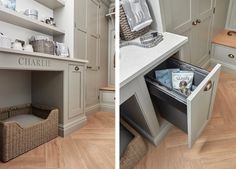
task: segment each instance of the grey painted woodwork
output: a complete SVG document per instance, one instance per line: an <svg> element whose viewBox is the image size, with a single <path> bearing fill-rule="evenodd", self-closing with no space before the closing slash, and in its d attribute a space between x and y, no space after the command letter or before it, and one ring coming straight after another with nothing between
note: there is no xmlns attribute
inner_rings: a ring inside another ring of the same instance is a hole
<svg viewBox="0 0 236 169"><path fill-rule="evenodd" d="M70 64L69 67L69 117L70 119L75 117L84 113L84 90L83 86L84 82L84 67L79 65L74 64Z"/></svg>
<svg viewBox="0 0 236 169"><path fill-rule="evenodd" d="M236 31L236 4L235 0L230 0L229 8L228 13L226 27L228 29Z"/></svg>
<svg viewBox="0 0 236 169"><path fill-rule="evenodd" d="M144 76L158 65L164 61L161 61L155 65L151 65L139 76L134 79L130 82L121 86L120 93L120 99L121 109L123 114L122 116L138 130L142 134L152 142L157 145L164 137L170 128L170 124L166 123L166 121L161 123L159 122L155 111L154 110L153 104L151 100L150 95L145 82ZM217 88L221 65L217 64L213 69L204 79L187 99L187 115L188 137L188 145L190 149L192 146L199 137L211 117ZM136 104L128 104L126 101L134 97L138 105L136 108L132 108ZM142 114L138 116L138 119L134 118L134 112L131 110L134 110ZM171 53L166 59L172 56L178 55L178 53ZM121 107L123 103L126 103L125 107ZM187 123L184 120L183 123ZM127 115L124 114L127 112Z"/></svg>
<svg viewBox="0 0 236 169"><path fill-rule="evenodd" d="M43 57L31 55L9 53L7 52L0 52L0 70L1 79L7 78L2 72L4 70L10 71L15 70L14 75L8 78L9 79L13 78L17 76L16 81L19 77L19 88L12 91L16 91L16 93L12 93L12 96L7 95L8 98L13 97L21 97L22 101L50 105L59 108L60 112L59 119L59 132L61 136L66 135L75 130L83 126L87 119L84 112L84 103L83 105L84 96L83 94L84 86L83 82L84 76L85 63L78 61L69 59L67 60L61 60L54 57ZM27 89L22 89L21 93L17 90L21 90L22 82L29 88L26 92L23 92ZM79 71L75 73L72 69L76 66L79 66ZM23 104L20 102L10 102L13 104ZM13 86L13 84L9 84L7 88ZM6 76L11 74L7 72ZM27 97L23 96L27 94ZM6 85L8 83L3 83Z"/></svg>
<svg viewBox="0 0 236 169"><path fill-rule="evenodd" d="M187 113L188 133L188 142L189 148L191 148L198 138L206 126L212 115L212 112L214 104L217 87L221 68L221 65L216 65L212 71L209 74L194 91L187 99ZM212 87L208 90L206 90L207 86L210 82L212 83Z"/></svg>
<svg viewBox="0 0 236 169"><path fill-rule="evenodd" d="M186 45L181 52L180 59L198 66L202 66L206 60L209 60L209 54L211 35L212 28L213 8L214 0L180 0L176 1L166 0L161 0L162 15L164 22L165 27L167 31L186 36L189 38L189 42Z"/></svg>
<svg viewBox="0 0 236 169"><path fill-rule="evenodd" d="M75 38L74 42L75 46L75 58L86 59L88 60L87 66L85 70L86 75L85 82L86 83L85 90L85 100L86 112L95 107L99 107L99 87L106 86L108 77L108 54L107 50L108 42L108 24L106 20L105 15L107 12L107 6L97 0L79 0L75 2L76 6L75 7Z"/></svg>

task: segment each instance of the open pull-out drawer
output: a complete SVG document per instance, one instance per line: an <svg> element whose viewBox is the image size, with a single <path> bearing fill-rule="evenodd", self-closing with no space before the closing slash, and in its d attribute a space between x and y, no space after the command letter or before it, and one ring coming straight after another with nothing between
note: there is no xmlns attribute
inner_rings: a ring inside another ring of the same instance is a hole
<svg viewBox="0 0 236 169"><path fill-rule="evenodd" d="M188 143L190 148L200 135L207 123L211 116L213 108L217 87L221 66L219 64L214 67L211 72L205 70L175 59L171 58L165 61L150 72L145 76L146 81L152 100L155 110L165 119L188 134ZM172 90L167 89L166 87L162 86L156 81L155 74L155 70L167 69L171 68L180 68L180 70L184 70L193 71L194 73L193 85L198 87L187 97L181 94Z"/></svg>

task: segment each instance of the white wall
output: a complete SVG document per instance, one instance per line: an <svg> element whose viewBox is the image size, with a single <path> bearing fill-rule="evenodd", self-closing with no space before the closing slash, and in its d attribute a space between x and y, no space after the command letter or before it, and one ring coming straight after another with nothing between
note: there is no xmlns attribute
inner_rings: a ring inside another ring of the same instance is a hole
<svg viewBox="0 0 236 169"><path fill-rule="evenodd" d="M18 39L26 41L33 35L43 35L43 34L23 28L10 24L0 21L0 32L4 33L7 36L13 41L15 41L15 39ZM23 12L27 9L35 9L39 11L39 20L44 19L42 18L53 16L53 10L50 9L33 0L16 0L16 11L21 12L21 11ZM49 36L51 39L53 38Z"/></svg>

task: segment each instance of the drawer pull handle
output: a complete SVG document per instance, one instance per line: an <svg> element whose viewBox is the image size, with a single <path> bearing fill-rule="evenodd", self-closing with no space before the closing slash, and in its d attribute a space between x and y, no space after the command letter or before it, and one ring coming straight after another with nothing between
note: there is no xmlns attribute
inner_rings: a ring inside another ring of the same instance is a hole
<svg viewBox="0 0 236 169"><path fill-rule="evenodd" d="M75 68L75 71L79 71L79 67L77 65Z"/></svg>
<svg viewBox="0 0 236 169"><path fill-rule="evenodd" d="M198 22L194 21L193 20L192 25L196 26L194 25L197 25L197 23Z"/></svg>
<svg viewBox="0 0 236 169"><path fill-rule="evenodd" d="M212 80L208 81L206 87L205 85L204 91L209 91L212 87L212 81L210 81Z"/></svg>
<svg viewBox="0 0 236 169"><path fill-rule="evenodd" d="M228 57L233 59L235 56L233 54L229 54Z"/></svg>
<svg viewBox="0 0 236 169"><path fill-rule="evenodd" d="M201 20L199 19L196 20L197 23L201 23Z"/></svg>
<svg viewBox="0 0 236 169"><path fill-rule="evenodd" d="M92 66L87 66L87 69L92 69Z"/></svg>

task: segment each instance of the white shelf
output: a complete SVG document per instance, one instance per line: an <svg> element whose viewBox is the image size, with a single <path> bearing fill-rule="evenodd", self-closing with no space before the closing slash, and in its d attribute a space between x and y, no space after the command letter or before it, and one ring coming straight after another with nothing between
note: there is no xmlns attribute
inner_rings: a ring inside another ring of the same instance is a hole
<svg viewBox="0 0 236 169"><path fill-rule="evenodd" d="M65 33L64 31L58 28L47 24L34 19L29 18L29 17L14 11L1 6L0 9L0 20L8 23L22 27L39 32L49 35L57 36L60 35L64 35Z"/></svg>
<svg viewBox="0 0 236 169"><path fill-rule="evenodd" d="M87 63L89 62L86 60L81 59L77 59L66 57L59 56L47 54L35 52L30 52L19 50L4 48L0 48L0 54L1 52L6 53L12 54L23 55L37 57L39 57L51 59L61 60L74 62Z"/></svg>
<svg viewBox="0 0 236 169"><path fill-rule="evenodd" d="M34 0L36 1L51 9L53 9L60 8L65 6L65 1L63 0Z"/></svg>

